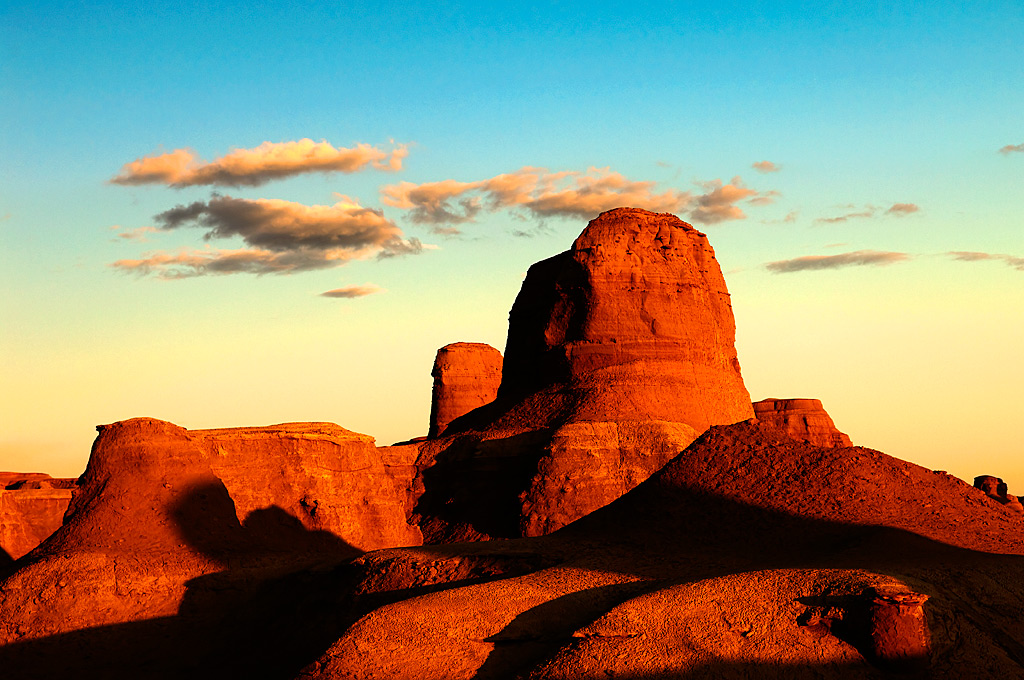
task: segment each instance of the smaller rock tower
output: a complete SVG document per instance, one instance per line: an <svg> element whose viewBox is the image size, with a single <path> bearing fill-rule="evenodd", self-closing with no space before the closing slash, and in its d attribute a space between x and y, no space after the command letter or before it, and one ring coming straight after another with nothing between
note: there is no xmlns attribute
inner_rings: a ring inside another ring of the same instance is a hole
<svg viewBox="0 0 1024 680"><path fill-rule="evenodd" d="M495 399L502 377L503 358L499 351L484 343L460 343L448 344L438 350L432 371L433 385L430 421L428 437L433 438L441 435L451 421Z"/></svg>

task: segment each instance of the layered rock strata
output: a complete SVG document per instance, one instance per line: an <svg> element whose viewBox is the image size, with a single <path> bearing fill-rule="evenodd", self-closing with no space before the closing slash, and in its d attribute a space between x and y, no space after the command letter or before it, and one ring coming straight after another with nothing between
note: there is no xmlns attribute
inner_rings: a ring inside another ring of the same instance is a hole
<svg viewBox="0 0 1024 680"><path fill-rule="evenodd" d="M330 423L294 423L264 427L190 431L164 421L140 417L102 427L63 526L26 558L27 563L0 584L0 644L88 627L167 616L186 610L210 613L206 603L225 592L247 593L269 577L280 577L295 566L349 558L365 550L421 543L419 531L406 523L406 489L388 473L371 437L351 432Z"/></svg>
<svg viewBox="0 0 1024 680"><path fill-rule="evenodd" d="M502 354L488 344L458 342L438 349L431 374L433 378L432 401L428 437L436 437L443 433L450 422L463 415L494 400L502 379Z"/></svg>
<svg viewBox="0 0 1024 680"><path fill-rule="evenodd" d="M465 416L446 430L446 437L424 445L418 464L421 470L416 520L432 540L460 540L492 536L541 535L555 530L616 499L655 472L710 425L738 422L754 415L734 348L735 328L729 295L714 253L705 235L673 215L622 207L602 214L588 225L569 250L532 266L512 307L501 384L496 401Z"/></svg>
<svg viewBox="0 0 1024 680"><path fill-rule="evenodd" d="M19 558L30 551L60 527L76 483L75 479L54 478L42 473L0 472L0 565Z"/></svg>
<svg viewBox="0 0 1024 680"><path fill-rule="evenodd" d="M818 446L851 446L852 442L848 436L837 429L832 419L824 409L819 399L782 399L770 398L752 403L755 416L760 422L777 429L794 439Z"/></svg>

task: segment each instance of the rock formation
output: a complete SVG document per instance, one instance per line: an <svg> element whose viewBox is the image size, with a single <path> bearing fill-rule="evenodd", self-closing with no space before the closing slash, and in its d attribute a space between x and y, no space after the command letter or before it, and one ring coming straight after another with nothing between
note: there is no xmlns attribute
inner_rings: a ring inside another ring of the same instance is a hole
<svg viewBox="0 0 1024 680"><path fill-rule="evenodd" d="M447 437L424 445L418 464L422 471L416 519L432 541L496 536L541 535L555 530L614 500L656 471L710 425L738 422L754 415L736 357L732 308L722 273L705 235L672 215L621 207L593 219L569 250L532 266L512 308L501 384L496 402L466 415L445 431Z"/></svg>
<svg viewBox="0 0 1024 680"><path fill-rule="evenodd" d="M330 423L294 423L264 427L188 431L165 421L138 418L102 427L63 526L26 558L28 563L0 584L0 644L61 633L82 628L170 616L190 608L209 615L207 603L225 592L248 593L265 581L318 562L337 562L369 549L421 543L419 532L406 523L406 489L389 475L371 437L351 432Z"/></svg>
<svg viewBox="0 0 1024 680"><path fill-rule="evenodd" d="M1024 506L1017 497L1008 493L1008 488L1001 478L988 475L979 476L974 479L974 487L983 491L991 498L1013 510L1024 512Z"/></svg>
<svg viewBox="0 0 1024 680"><path fill-rule="evenodd" d="M892 672L924 672L930 678L1020 677L1024 670L1024 532L1012 512L995 513L977 502L977 492L961 480L861 447L819 447L784 436L779 430L753 421L712 428L657 473L618 500L552 535L536 538L379 551L359 558L351 627L300 677L307 678L527 678L542 680L610 677L643 678L889 678Z"/></svg>
<svg viewBox="0 0 1024 680"><path fill-rule="evenodd" d="M53 478L43 473L28 473L0 472L0 568L5 563L19 558L30 551L60 527L66 509L71 499L76 479Z"/></svg>
<svg viewBox="0 0 1024 680"><path fill-rule="evenodd" d="M771 398L752 403L755 416L762 423L778 429L794 439L820 446L851 446L852 442L848 436L838 430L818 399L780 399Z"/></svg>
<svg viewBox="0 0 1024 680"><path fill-rule="evenodd" d="M500 352L487 344L458 342L438 349L432 371L433 384L430 421L428 437L436 437L442 434L451 421L479 407L490 403L495 399L502 377L502 356Z"/></svg>

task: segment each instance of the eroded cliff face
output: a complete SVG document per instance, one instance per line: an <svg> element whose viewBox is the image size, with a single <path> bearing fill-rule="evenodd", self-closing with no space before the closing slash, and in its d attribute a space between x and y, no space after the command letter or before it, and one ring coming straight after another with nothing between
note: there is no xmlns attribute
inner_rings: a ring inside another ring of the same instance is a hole
<svg viewBox="0 0 1024 680"><path fill-rule="evenodd" d="M590 223L568 251L531 266L511 312L502 380L496 401L465 416L446 431L447 437L424 444L420 458L420 495L415 517L431 540L461 540L493 536L541 535L554 531L623 495L665 464L709 426L743 421L754 415L736 357L734 317L724 279L706 236L673 215L622 207L605 213Z"/></svg>
<svg viewBox="0 0 1024 680"><path fill-rule="evenodd" d="M761 422L780 431L797 440L820 446L852 446L850 437L838 430L819 399L782 399L770 398L753 403L755 416Z"/></svg>
<svg viewBox="0 0 1024 680"><path fill-rule="evenodd" d="M0 584L0 644L90 627L172 615L228 591L243 593L271 576L280 576L298 565L336 562L375 548L421 543L419 531L406 523L406 489L389 474L371 438L328 423L294 423L264 427L190 431L161 420L138 418L102 427L63 526L26 558L27 563Z"/></svg>
<svg viewBox="0 0 1024 680"><path fill-rule="evenodd" d="M19 558L34 548L60 527L76 483L76 479L55 478L39 473L0 472L0 565Z"/></svg>
<svg viewBox="0 0 1024 680"><path fill-rule="evenodd" d="M433 379L431 411L428 437L439 437L453 420L493 401L497 395L502 378L502 354L488 344L459 342L438 349L431 374Z"/></svg>

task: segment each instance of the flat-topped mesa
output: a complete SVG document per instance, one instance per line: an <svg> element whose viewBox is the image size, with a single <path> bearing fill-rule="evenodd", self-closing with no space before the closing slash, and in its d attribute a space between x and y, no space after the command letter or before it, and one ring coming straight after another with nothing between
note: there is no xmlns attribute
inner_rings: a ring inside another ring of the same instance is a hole
<svg viewBox="0 0 1024 680"><path fill-rule="evenodd" d="M428 437L440 436L451 421L479 407L494 401L502 378L502 355L498 350L484 343L473 343L459 342L444 346L437 351L432 371L433 383L430 421Z"/></svg>
<svg viewBox="0 0 1024 680"><path fill-rule="evenodd" d="M151 418L137 418L101 426L87 466L60 528L26 557L24 566L0 582L0 647L30 631L30 637L42 637L77 629L176 614L188 595L194 602L205 602L222 591L256 589L265 578L276 578L304 564L342 561L364 550L421 543L420 531L406 523L406 489L390 476L372 437L350 431L331 423L290 423L261 427L191 430ZM59 580L68 587L52 588Z"/></svg>
<svg viewBox="0 0 1024 680"><path fill-rule="evenodd" d="M853 446L849 436L839 431L818 399L785 399L769 398L753 403L754 415L760 422L783 432L793 439L824 447L844 447Z"/></svg>
<svg viewBox="0 0 1024 680"><path fill-rule="evenodd" d="M660 420L686 423L701 432L711 425L734 423L752 416L748 393L742 381L735 348L735 324L725 280L706 236L675 216L631 208L617 208L591 221L569 250L532 266L511 310L501 396L520 397L557 384L573 392L575 421Z"/></svg>

